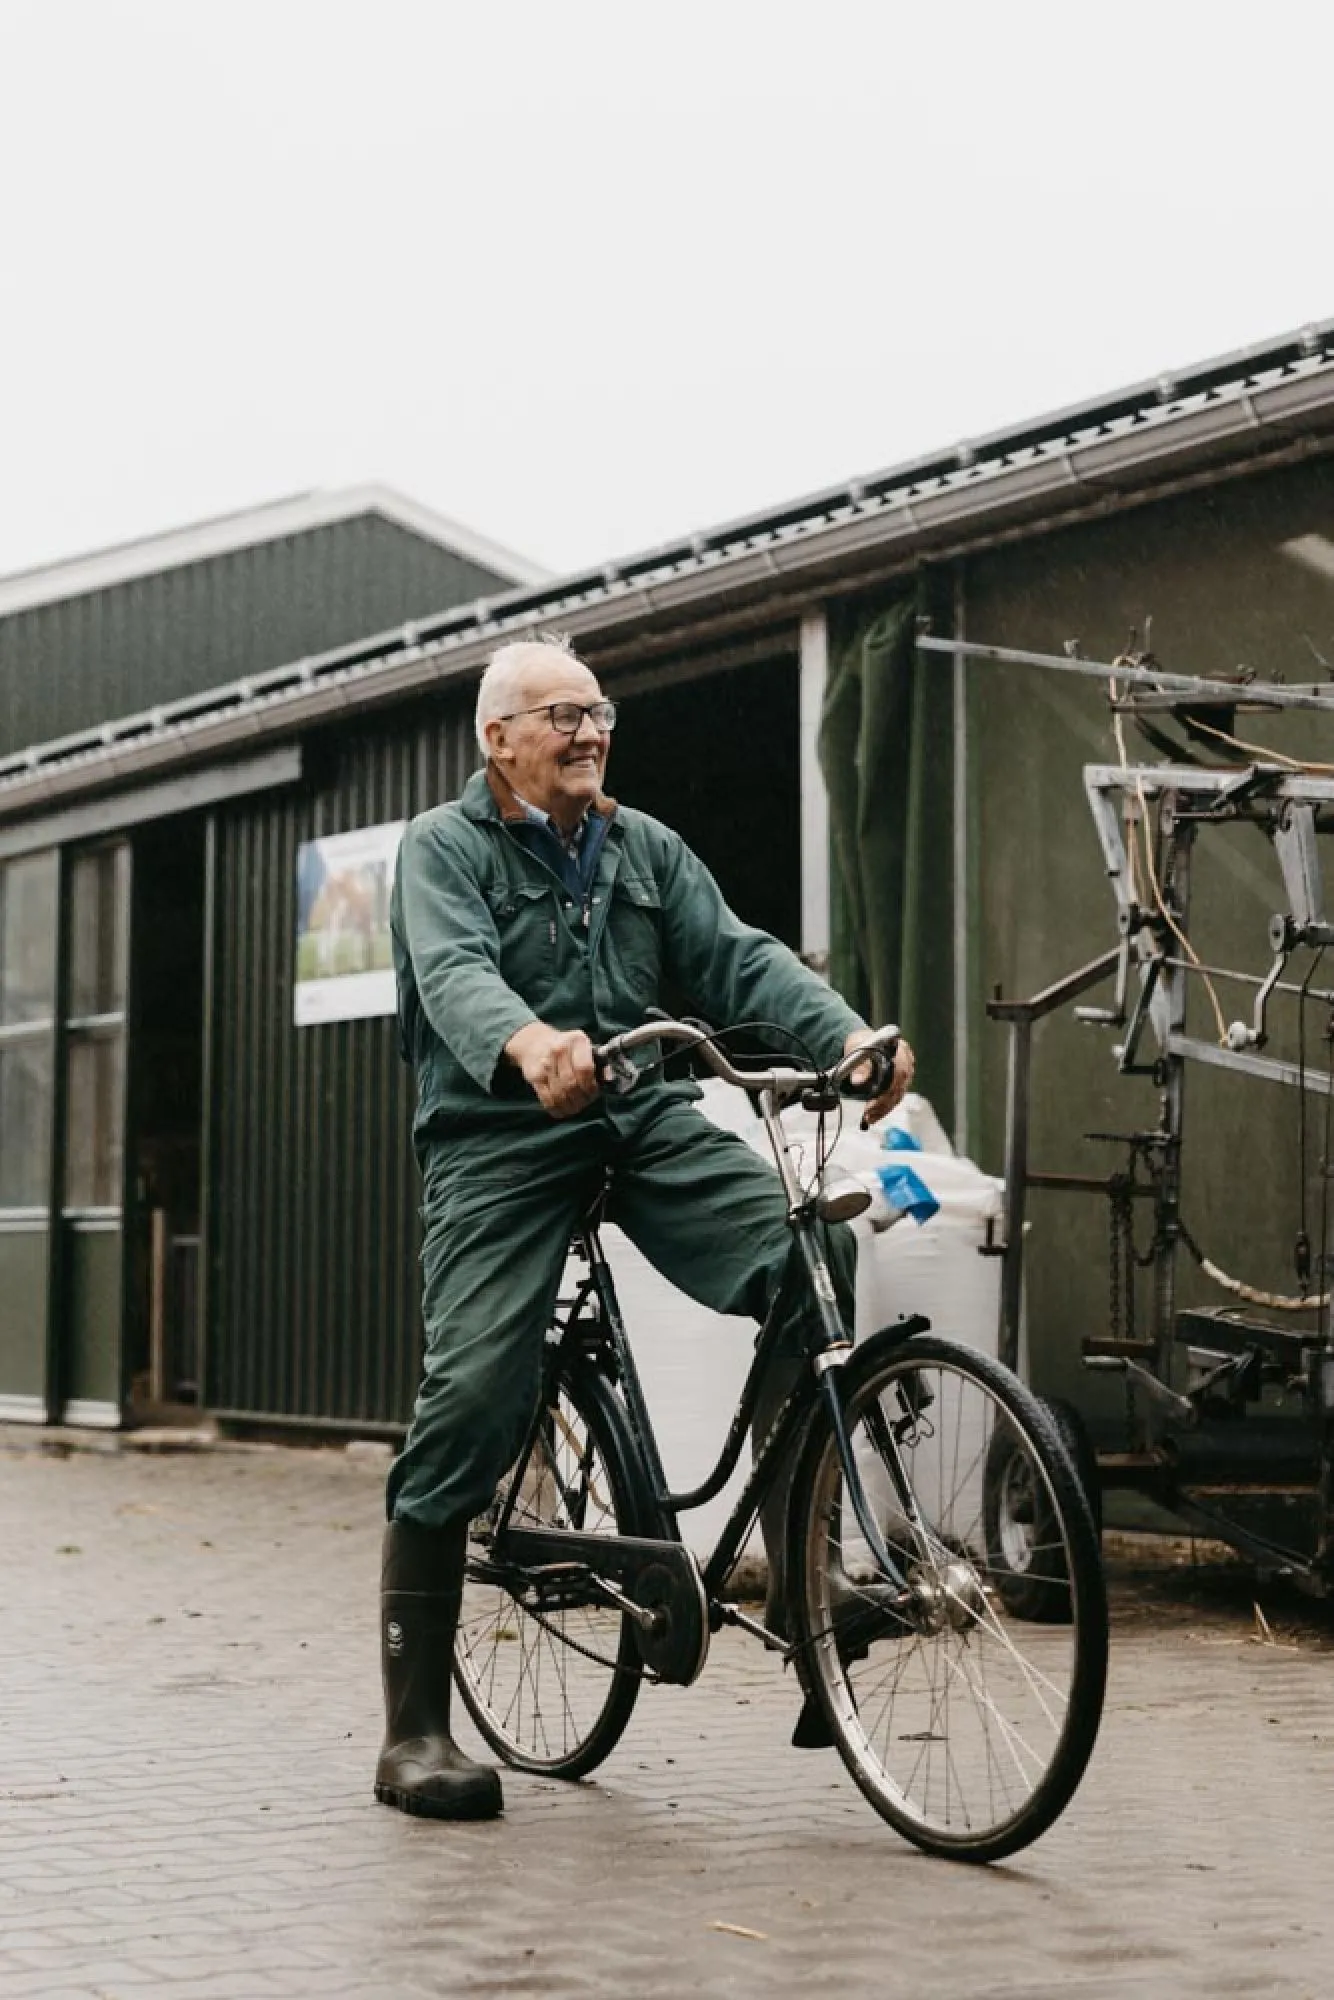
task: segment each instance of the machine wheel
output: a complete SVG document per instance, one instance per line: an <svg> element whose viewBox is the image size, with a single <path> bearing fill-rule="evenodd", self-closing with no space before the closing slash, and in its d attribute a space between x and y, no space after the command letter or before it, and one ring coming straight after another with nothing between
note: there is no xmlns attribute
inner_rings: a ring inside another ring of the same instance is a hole
<svg viewBox="0 0 1334 2000"><path fill-rule="evenodd" d="M1095 1449L1086 1423L1074 1404L1062 1398L1039 1398L1067 1450L1087 1500L1096 1531L1102 1533L1102 1496L1101 1477Z"/></svg>
<svg viewBox="0 0 1334 2000"><path fill-rule="evenodd" d="M990 1439L984 1471L984 1523L989 1565L998 1591L1011 1616L1042 1623L1065 1623L1070 1615L1071 1598L1063 1539L1052 1516L1050 1499L1043 1482L1034 1478L1033 1459L1011 1428L1001 1424ZM1034 1399L1056 1435L1084 1501L1095 1535L1101 1532L1101 1497L1095 1456L1083 1422L1071 1404Z"/></svg>

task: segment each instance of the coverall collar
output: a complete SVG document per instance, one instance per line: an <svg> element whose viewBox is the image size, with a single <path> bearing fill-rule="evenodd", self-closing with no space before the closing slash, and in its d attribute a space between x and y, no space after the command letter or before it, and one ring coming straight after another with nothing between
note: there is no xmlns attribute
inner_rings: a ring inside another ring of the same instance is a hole
<svg viewBox="0 0 1334 2000"><path fill-rule="evenodd" d="M507 824L526 821L525 804L493 762L488 761L484 771L473 775L465 788L462 801L464 809L473 819L483 820L498 817ZM603 816L614 816L617 810L617 802L600 791L590 804L589 810Z"/></svg>

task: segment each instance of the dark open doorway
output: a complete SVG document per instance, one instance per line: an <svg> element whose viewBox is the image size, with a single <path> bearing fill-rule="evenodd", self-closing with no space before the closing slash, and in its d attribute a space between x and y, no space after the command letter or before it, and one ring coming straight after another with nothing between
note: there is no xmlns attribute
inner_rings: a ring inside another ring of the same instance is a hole
<svg viewBox="0 0 1334 2000"><path fill-rule="evenodd" d="M135 839L132 942L129 1121L132 1199L125 1372L132 1414L164 1417L199 1404L198 1304L201 1159L205 828L201 817L182 817L145 829Z"/></svg>
<svg viewBox="0 0 1334 2000"><path fill-rule="evenodd" d="M608 775L609 791L626 804L651 813L678 831L715 875L729 903L744 920L773 933L795 949L800 945L801 916L798 665L795 656L779 656L659 687L631 687L623 699Z"/></svg>

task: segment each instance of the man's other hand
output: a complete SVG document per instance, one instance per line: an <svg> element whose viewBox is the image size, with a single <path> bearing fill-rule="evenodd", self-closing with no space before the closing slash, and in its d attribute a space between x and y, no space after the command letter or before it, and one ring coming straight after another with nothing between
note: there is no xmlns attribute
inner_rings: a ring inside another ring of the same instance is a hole
<svg viewBox="0 0 1334 2000"><path fill-rule="evenodd" d="M882 1119L897 1106L911 1086L915 1071L915 1056L907 1039L900 1038L896 1049L892 1071L886 1087L866 1105L861 1120L862 1130ZM845 1040L844 1053L848 1054L873 1039L873 1030L861 1028L851 1032ZM853 1072L849 1080L854 1087L865 1085L872 1077L869 1063Z"/></svg>
<svg viewBox="0 0 1334 2000"><path fill-rule="evenodd" d="M568 1118L585 1108L599 1093L591 1039L582 1031L561 1031L536 1020L516 1032L505 1046L504 1054L521 1072L550 1116L556 1119Z"/></svg>

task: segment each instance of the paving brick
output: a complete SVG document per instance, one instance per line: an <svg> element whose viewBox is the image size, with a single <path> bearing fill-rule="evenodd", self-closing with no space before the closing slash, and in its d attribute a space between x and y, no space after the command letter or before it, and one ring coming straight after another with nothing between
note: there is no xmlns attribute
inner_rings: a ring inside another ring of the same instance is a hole
<svg viewBox="0 0 1334 2000"><path fill-rule="evenodd" d="M926 1861L875 1818L833 1757L790 1751L795 1682L737 1633L721 1634L696 1689L646 1691L626 1739L595 1779L573 1788L507 1773L507 1817L495 1827L442 1827L385 1811L369 1795L380 1730L375 1594L380 1520L379 1468L331 1452L223 1451L179 1458L105 1452L50 1458L0 1447L0 1532L6 1552L0 1632L0 1991L5 1999L189 1994L195 2000L407 2000L408 1995L615 1996L615 2000L680 2000L680 1995L940 1996L940 2000L1199 2000L1334 1991L1334 1929L1325 1913L1334 1849L1330 1634L1299 1603L1265 1599L1280 1645L1256 1645L1249 1595L1223 1577L1119 1578L1110 1697L1102 1741L1076 1802L1047 1838L1007 1867L978 1872Z"/></svg>

